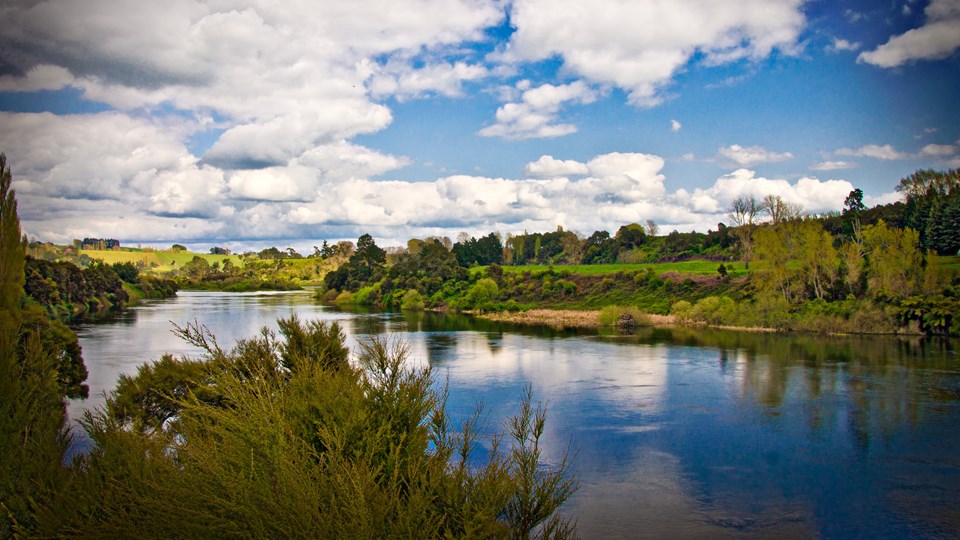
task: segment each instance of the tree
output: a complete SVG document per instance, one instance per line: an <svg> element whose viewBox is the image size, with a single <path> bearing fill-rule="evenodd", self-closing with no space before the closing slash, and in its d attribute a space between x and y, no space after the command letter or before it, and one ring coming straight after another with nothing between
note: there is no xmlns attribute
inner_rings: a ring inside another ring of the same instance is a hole
<svg viewBox="0 0 960 540"><path fill-rule="evenodd" d="M643 227L637 224L631 224L620 227L615 236L623 248L628 249L634 249L639 247L646 243L647 237Z"/></svg>
<svg viewBox="0 0 960 540"><path fill-rule="evenodd" d="M852 214L857 217L865 208L863 201L863 191L858 188L850 192L845 199L842 214Z"/></svg>
<svg viewBox="0 0 960 540"><path fill-rule="evenodd" d="M557 539L575 534L571 523L560 518L557 510L578 488L565 455L553 466L544 465L541 447L546 415L528 387L508 431L513 444L500 446L501 436L486 437L478 424L482 410L462 425L453 426L445 407L445 392L437 391L429 368L410 367L406 346L380 338L359 342L359 353L349 362L343 335L335 323L303 323L294 318L279 320L281 339L267 331L239 342L227 353L206 330L195 324L180 330L181 336L205 352L202 358L180 361L169 356L126 379L107 402L107 409L87 422L95 444L84 468L86 497L77 497L85 506L60 534L83 537L217 537L420 538L528 538L535 534ZM483 448L485 465L479 466L475 450Z"/></svg>
<svg viewBox="0 0 960 540"><path fill-rule="evenodd" d="M354 291L367 284L374 283L382 277L384 266L386 262L386 253L382 248L378 247L372 237L368 234L364 234L358 240L356 249L347 262L343 264L336 270L327 274L324 279L326 287L330 289Z"/></svg>
<svg viewBox="0 0 960 540"><path fill-rule="evenodd" d="M180 271L182 275L195 279L202 279L210 273L210 264L205 258L195 255L190 261L183 265Z"/></svg>
<svg viewBox="0 0 960 540"><path fill-rule="evenodd" d="M811 219L797 222L795 230L795 242L797 258L800 264L800 272L804 279L807 286L811 289L817 299L824 299L831 284L837 275L839 260L832 238L823 228L819 222Z"/></svg>
<svg viewBox="0 0 960 540"><path fill-rule="evenodd" d="M20 303L23 292L26 242L21 233L15 193L11 188L12 175L4 154L0 153L0 457L0 537L42 535L40 513L55 516L56 500L68 480L70 472L62 466L70 438L64 428L65 410L55 357L46 350L38 332L29 330L23 335L23 319Z"/></svg>
<svg viewBox="0 0 960 540"><path fill-rule="evenodd" d="M900 181L897 190L906 195L906 205L904 219L905 225L917 231L920 236L921 247L933 249L942 255L953 255L960 246L956 239L960 230L960 169L952 169L947 171L919 170Z"/></svg>
<svg viewBox="0 0 960 540"><path fill-rule="evenodd" d="M802 211L802 206L796 203L790 203L785 201L778 195L769 194L764 197L760 203L760 209L768 215L774 225L793 219L799 218Z"/></svg>
<svg viewBox="0 0 960 540"><path fill-rule="evenodd" d="M762 290L776 290L789 302L811 298L824 299L838 273L839 258L831 237L823 228L819 221L809 219L788 221L777 226L769 226L758 229L755 234L755 266L752 275L754 286Z"/></svg>
<svg viewBox="0 0 960 540"><path fill-rule="evenodd" d="M478 310L487 310L499 294L499 287L494 279L488 278L482 278L475 283L468 291L466 297L467 307Z"/></svg>
<svg viewBox="0 0 960 540"><path fill-rule="evenodd" d="M751 195L738 197L732 201L728 215L733 222L736 228L734 231L739 243L741 255L745 264L745 268L749 268L749 263L753 253L753 243L754 221L760 210L760 208L755 198Z"/></svg>
<svg viewBox="0 0 960 540"><path fill-rule="evenodd" d="M656 237L659 232L659 227L657 223L652 219L648 219L645 223L646 234L651 237Z"/></svg>
<svg viewBox="0 0 960 540"><path fill-rule="evenodd" d="M789 263L794 258L794 248L791 243L793 236L785 231L786 227L764 227L757 230L754 239L754 253L756 257L754 266L750 273L751 283L757 290L772 292L780 295L788 302L793 302L799 293L795 267Z"/></svg>
<svg viewBox="0 0 960 540"><path fill-rule="evenodd" d="M171 251L178 252L187 251L187 249L184 245L178 244L173 244L171 247Z"/></svg>
<svg viewBox="0 0 960 540"><path fill-rule="evenodd" d="M914 294L923 276L920 270L923 266L922 255L919 249L919 234L912 229L897 229L888 227L881 219L876 225L866 226L863 230L864 248L867 258L867 280L868 292L874 296L895 300L901 299Z"/></svg>
<svg viewBox="0 0 960 540"><path fill-rule="evenodd" d="M270 247L262 250L257 254L260 259L265 260L278 260L284 258L284 253L274 246Z"/></svg>

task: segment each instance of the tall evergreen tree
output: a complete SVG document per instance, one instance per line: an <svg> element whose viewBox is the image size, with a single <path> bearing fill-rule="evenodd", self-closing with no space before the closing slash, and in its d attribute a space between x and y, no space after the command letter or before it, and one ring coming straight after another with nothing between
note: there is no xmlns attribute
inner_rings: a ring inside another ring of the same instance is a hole
<svg viewBox="0 0 960 540"><path fill-rule="evenodd" d="M54 501L59 497L67 480L68 471L62 465L69 442L68 433L64 430L65 410L62 393L58 380L56 358L47 353L38 334L31 331L21 338L22 323L21 300L23 293L26 242L21 233L15 194L11 188L12 176L4 154L0 154L0 537L31 536L44 533L42 528L55 522Z"/></svg>

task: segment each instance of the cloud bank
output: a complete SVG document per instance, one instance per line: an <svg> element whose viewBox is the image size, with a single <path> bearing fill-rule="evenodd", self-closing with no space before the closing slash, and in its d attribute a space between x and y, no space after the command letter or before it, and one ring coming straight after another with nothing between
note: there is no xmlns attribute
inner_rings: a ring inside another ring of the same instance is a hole
<svg viewBox="0 0 960 540"><path fill-rule="evenodd" d="M64 242L87 236L115 237L127 243L154 242L216 242L239 240L263 246L285 239L297 239L306 244L370 233L382 241L400 245L408 238L440 234L539 231L553 230L558 225L588 234L596 230L613 230L623 224L654 219L666 230L708 230L724 219L729 201L742 194L776 194L811 211L837 210L853 187L848 181L803 178L795 182L764 178L745 168L718 178L710 188L689 191L669 188L662 157L643 153L605 153L584 162L545 155L527 164L519 179L456 175L419 182L370 180L405 165L405 160L341 141L316 148L285 164L257 169L223 169L195 158L177 139L149 120L137 120L119 113L66 116L0 113L0 122L15 129L0 131L0 147L7 148L26 232L45 240ZM31 142L45 137L40 145Z"/></svg>
<svg viewBox="0 0 960 540"><path fill-rule="evenodd" d="M871 51L865 51L858 56L858 61L886 68L898 67L911 61L940 59L948 57L960 47L960 0L931 0L924 11L926 21L922 26L892 37L885 43Z"/></svg>

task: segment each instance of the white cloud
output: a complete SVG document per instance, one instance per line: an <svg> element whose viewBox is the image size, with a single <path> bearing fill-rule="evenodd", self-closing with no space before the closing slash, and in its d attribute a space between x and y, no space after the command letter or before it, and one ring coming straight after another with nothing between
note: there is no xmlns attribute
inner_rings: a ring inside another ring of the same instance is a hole
<svg viewBox="0 0 960 540"><path fill-rule="evenodd" d="M76 199L101 199L124 200L134 195L151 195L158 175L198 169L197 161L176 137L164 130L163 126L117 113L57 116L49 113L0 113L0 123L6 128L0 131L0 147L7 153L15 167L19 192Z"/></svg>
<svg viewBox="0 0 960 540"><path fill-rule="evenodd" d="M299 164L319 170L326 181L332 181L377 176L409 165L410 160L406 158L383 154L372 149L342 141L317 147L306 152L297 160Z"/></svg>
<svg viewBox="0 0 960 540"><path fill-rule="evenodd" d="M22 78L9 75L0 76L0 91L9 92L27 92L43 90L58 90L73 82L74 78L67 69L59 66L45 64L33 66Z"/></svg>
<svg viewBox="0 0 960 540"><path fill-rule="evenodd" d="M316 191L319 185L319 180L316 170L294 165L294 166L273 167L251 170L244 170L233 172L228 181L230 197L237 199L263 201L293 201L306 202L316 198Z"/></svg>
<svg viewBox="0 0 960 540"><path fill-rule="evenodd" d="M828 51L836 52L843 51L855 51L861 48L861 43L857 42L851 42L845 39L835 37L831 45L827 47Z"/></svg>
<svg viewBox="0 0 960 540"><path fill-rule="evenodd" d="M480 130L477 134L487 137L499 137L511 140L521 140L533 138L551 138L575 133L577 128L573 124L555 123L561 106L568 103L585 104L594 102L597 96L584 82L578 81L564 85L545 84L535 88L525 89L529 81L521 81L517 88L523 90L519 102L507 103L496 110L496 123Z"/></svg>
<svg viewBox="0 0 960 540"><path fill-rule="evenodd" d="M567 70L595 82L614 85L627 91L632 105L651 106L662 101L660 91L691 58L701 55L704 65L718 65L744 59L758 60L765 57L775 49L790 53L797 49L797 40L805 23L800 0L748 0L734 3L705 0L675 0L667 3L650 1L624 2L605 1L585 3L580 0L518 0L512 3L511 22L516 28L509 45L500 56L506 60L543 60L559 54Z"/></svg>
<svg viewBox="0 0 960 540"><path fill-rule="evenodd" d="M421 97L431 94L453 97L462 95L462 82L467 81L475 81L489 76L489 70L481 65L473 65L460 61L454 63L440 62L414 68L407 58L401 61L393 60L382 66L376 65L372 67L374 73L368 85L373 96L378 97L395 96L401 100Z"/></svg>
<svg viewBox="0 0 960 540"><path fill-rule="evenodd" d="M942 157L955 155L958 151L958 145L928 144L921 149L921 154L929 156Z"/></svg>
<svg viewBox="0 0 960 540"><path fill-rule="evenodd" d="M362 2L305 2L172 0L161 4L132 1L92 0L85 2L16 3L3 7L4 31L0 37L0 49L11 52L3 60L25 75L0 77L0 89L18 91L61 88L67 84L80 88L86 98L124 110L162 110L202 111L222 119L227 130L208 155L208 162L224 166L280 166L314 147L359 134L379 131L392 121L389 109L372 101L368 91L376 97L414 97L428 93L457 95L461 82L485 76L485 68L467 63L441 61L442 52L467 41L484 39L483 30L505 17L498 0L369 0Z"/></svg>
<svg viewBox="0 0 960 540"><path fill-rule="evenodd" d="M682 124L678 121L674 119L672 120L671 121L671 131L676 132L680 131L682 127Z"/></svg>
<svg viewBox="0 0 960 540"><path fill-rule="evenodd" d="M205 161L227 168L254 168L281 165L313 148L362 133L375 132L387 126L391 120L390 111L385 107L360 100L348 100L343 102L325 104L330 108L313 111L305 110L263 121L246 123L227 130L204 156Z"/></svg>
<svg viewBox="0 0 960 540"><path fill-rule="evenodd" d="M722 147L717 151L720 157L742 166L749 166L760 163L777 162L793 159L793 154L789 152L784 152L780 153L771 151L759 146L753 146L745 147L735 144L727 147Z"/></svg>
<svg viewBox="0 0 960 540"><path fill-rule="evenodd" d="M385 244L402 244L407 238L467 231L472 234L553 230L558 225L588 234L595 230L612 230L623 224L651 219L677 230L707 230L723 219L730 199L740 193L776 193L811 210L838 208L852 187L846 181L803 179L792 184L783 180L758 178L752 171L740 170L720 178L710 189L668 191L665 185L664 160L656 155L636 153L604 153L584 163L545 156L527 165L523 179L457 175L419 182L369 180L368 175L381 175L406 164L406 160L342 141L320 146L285 164L253 170L224 170L200 163L174 138L158 126L117 113L61 117L48 114L2 114L0 123L16 128L0 132L0 144L10 155L25 231L42 239L63 242L86 236L113 236L125 242L183 242L239 240L248 244L268 245L288 239L354 238L368 232ZM93 144L98 137L108 145Z"/></svg>
<svg viewBox="0 0 960 540"><path fill-rule="evenodd" d="M904 197L903 193L894 191L875 196L867 195L864 196L863 201L866 207L871 208L878 205L885 205L903 201Z"/></svg>
<svg viewBox="0 0 960 540"><path fill-rule="evenodd" d="M841 209L845 198L854 188L852 184L845 180L830 180L822 181L816 178L805 177L798 180L793 184L784 179L770 179L756 176L754 171L746 169L739 169L720 178L709 189L698 189L690 196L701 200L700 206L715 212L725 213L731 201L740 196L753 196L759 199L767 195L776 195L788 202L801 205L806 212L821 212ZM708 206L702 201L714 201L714 206Z"/></svg>
<svg viewBox="0 0 960 540"><path fill-rule="evenodd" d="M871 51L866 51L857 56L859 61L885 68L896 67L915 60L934 60L948 57L960 47L960 0L932 0L924 10L926 21L921 27L912 29L902 34L892 37L885 43Z"/></svg>
<svg viewBox="0 0 960 540"><path fill-rule="evenodd" d="M558 160L549 155L545 155L540 157L537 161L526 164L523 169L523 174L528 177L539 178L553 178L580 175L585 175L589 173L589 168L586 164L573 160Z"/></svg>
<svg viewBox="0 0 960 540"><path fill-rule="evenodd" d="M810 166L811 170L823 171L842 170L855 168L856 164L851 162L835 160L837 161L827 161L816 163Z"/></svg>
<svg viewBox="0 0 960 540"><path fill-rule="evenodd" d="M893 160L906 159L908 155L897 150L891 144L881 145L869 144L855 149L845 148L838 149L835 153L842 156L865 157L884 160Z"/></svg>

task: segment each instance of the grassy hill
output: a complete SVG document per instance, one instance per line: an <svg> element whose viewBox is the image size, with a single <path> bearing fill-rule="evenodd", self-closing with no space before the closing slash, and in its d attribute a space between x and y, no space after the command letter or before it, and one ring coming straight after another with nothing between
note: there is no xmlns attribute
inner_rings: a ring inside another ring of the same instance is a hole
<svg viewBox="0 0 960 540"><path fill-rule="evenodd" d="M186 251L164 251L143 250L127 248L118 250L81 250L79 254L88 256L93 259L99 259L108 264L128 262L136 263L141 262L153 272L165 273L182 266L197 256L207 260L211 265L215 262L219 262L222 266L224 260L230 259L233 264L239 267L243 267L243 261L241 257L236 255L217 255L197 253Z"/></svg>
<svg viewBox="0 0 960 540"><path fill-rule="evenodd" d="M556 271L567 270L573 274L590 275L596 275L615 274L619 272L630 272L643 271L650 267L658 275L666 273L689 274L704 276L717 275L718 268L721 263L715 261L697 260L687 260L689 261L675 262L632 264L565 265L555 265L551 267ZM547 270L551 266L543 265L523 265L521 266L503 266L504 272L513 273L531 272L535 273ZM723 262L729 276L734 277L746 276L746 272L742 262ZM482 272L486 267L474 267L471 272Z"/></svg>

